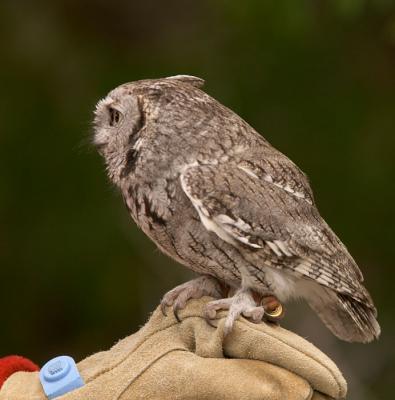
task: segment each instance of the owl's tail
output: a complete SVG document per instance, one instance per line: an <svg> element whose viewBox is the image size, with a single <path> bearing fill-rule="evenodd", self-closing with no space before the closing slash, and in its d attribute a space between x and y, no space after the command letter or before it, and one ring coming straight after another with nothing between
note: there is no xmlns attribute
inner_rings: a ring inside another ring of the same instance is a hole
<svg viewBox="0 0 395 400"><path fill-rule="evenodd" d="M373 305L367 305L358 301L347 295L338 293L322 287L324 295L312 297L307 299L310 306L319 316L328 328L339 338L345 341L366 343L378 338L380 334L381 330L376 318L377 312Z"/></svg>

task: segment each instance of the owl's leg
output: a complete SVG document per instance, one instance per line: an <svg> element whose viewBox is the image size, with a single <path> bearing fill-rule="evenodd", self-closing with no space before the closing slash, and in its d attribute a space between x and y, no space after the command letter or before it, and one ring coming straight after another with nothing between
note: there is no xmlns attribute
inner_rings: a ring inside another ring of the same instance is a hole
<svg viewBox="0 0 395 400"><path fill-rule="evenodd" d="M283 310L282 306L275 297L271 295L258 297L252 290L242 287L231 297L210 302L206 306L205 312L208 322L216 317L217 311L224 310L229 310L228 315L225 321L224 330L225 335L231 331L235 320L241 315L242 315L252 322L257 323L261 322L263 318L272 321L276 321L281 318L283 314Z"/></svg>
<svg viewBox="0 0 395 400"><path fill-rule="evenodd" d="M186 306L187 301L190 299L197 299L206 296L217 298L223 297L225 288L218 280L213 277L206 275L204 275L180 285L165 294L161 302L161 309L163 314L166 315L166 307L171 307L172 305L174 315L179 322L178 311Z"/></svg>

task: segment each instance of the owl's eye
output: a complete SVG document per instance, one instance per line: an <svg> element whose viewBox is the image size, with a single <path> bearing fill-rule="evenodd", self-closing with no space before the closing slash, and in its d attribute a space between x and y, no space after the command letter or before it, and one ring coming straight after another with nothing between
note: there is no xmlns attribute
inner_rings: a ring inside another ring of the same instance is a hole
<svg viewBox="0 0 395 400"><path fill-rule="evenodd" d="M112 107L109 107L109 124L110 126L114 126L118 124L121 118L121 112L116 109Z"/></svg>

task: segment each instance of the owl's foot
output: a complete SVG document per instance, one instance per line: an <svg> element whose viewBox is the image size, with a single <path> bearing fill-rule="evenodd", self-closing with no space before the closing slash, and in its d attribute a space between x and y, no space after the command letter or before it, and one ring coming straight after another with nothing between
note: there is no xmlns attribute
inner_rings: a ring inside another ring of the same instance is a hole
<svg viewBox="0 0 395 400"><path fill-rule="evenodd" d="M204 296L208 296L216 298L220 298L224 296L224 288L218 280L208 275L204 275L180 285L171 290L165 294L161 302L161 308L162 312L166 317L166 307L172 307L173 312L177 320L180 321L178 315L178 311L184 308L189 299L198 299Z"/></svg>
<svg viewBox="0 0 395 400"><path fill-rule="evenodd" d="M208 321L215 318L217 311L224 310L229 310L228 315L225 321L224 329L225 335L231 331L235 320L241 315L242 315L249 319L253 322L257 323L261 322L265 312L263 306L257 306L256 302L251 291L247 289L242 288L235 293L233 297L213 301L207 304L205 311Z"/></svg>
<svg viewBox="0 0 395 400"><path fill-rule="evenodd" d="M262 298L257 302L252 291L241 287L232 297L209 302L206 306L205 312L207 321L211 326L211 320L215 318L217 311L224 310L229 310L228 315L225 321L224 330L226 336L232 329L235 321L241 314L253 323L260 323L264 316L266 320L275 321L281 318L283 314L283 310L282 306L274 296L266 296Z"/></svg>

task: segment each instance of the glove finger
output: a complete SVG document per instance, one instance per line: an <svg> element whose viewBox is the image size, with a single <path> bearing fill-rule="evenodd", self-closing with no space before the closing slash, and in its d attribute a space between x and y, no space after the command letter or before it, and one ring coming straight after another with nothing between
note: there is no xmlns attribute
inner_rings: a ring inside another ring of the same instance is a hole
<svg viewBox="0 0 395 400"><path fill-rule="evenodd" d="M344 398L347 391L347 385L341 373L333 361L320 351L313 345L299 336L276 325L266 323L254 324L242 318L235 322L234 328L231 333L224 338L224 354L229 357L236 358L244 358L260 360L276 365L293 372L307 380L311 384L314 389L327 394L336 399ZM221 329L221 323L219 329Z"/></svg>

